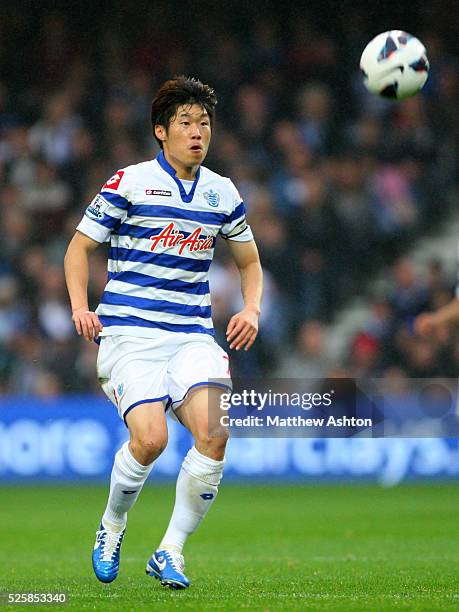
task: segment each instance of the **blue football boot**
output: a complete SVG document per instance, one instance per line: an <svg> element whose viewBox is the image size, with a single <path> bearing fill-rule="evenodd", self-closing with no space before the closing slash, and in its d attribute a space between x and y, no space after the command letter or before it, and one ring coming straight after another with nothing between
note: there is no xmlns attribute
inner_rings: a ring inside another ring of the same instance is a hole
<svg viewBox="0 0 459 612"><path fill-rule="evenodd" d="M146 571L148 575L160 580L162 585L175 589L183 589L189 587L190 582L184 574L184 559L182 555L169 550L157 550L147 562Z"/></svg>
<svg viewBox="0 0 459 612"><path fill-rule="evenodd" d="M109 583L116 579L119 570L120 554L120 550L125 531L125 528L120 532L113 532L106 530L101 522L99 529L96 533L96 539L92 556L92 562L94 571L97 578L102 582Z"/></svg>

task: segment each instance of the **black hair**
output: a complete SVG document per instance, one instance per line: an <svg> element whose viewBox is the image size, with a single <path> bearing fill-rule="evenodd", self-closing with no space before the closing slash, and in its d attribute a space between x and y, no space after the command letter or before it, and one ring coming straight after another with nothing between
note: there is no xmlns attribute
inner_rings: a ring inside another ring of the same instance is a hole
<svg viewBox="0 0 459 612"><path fill-rule="evenodd" d="M154 131L155 125L161 125L167 130L171 119L174 117L179 106L190 104L197 104L203 107L206 111L212 125L215 107L217 103L217 98L213 89L196 78L180 75L163 83L153 101L151 108L151 118L153 133L162 150L164 144L157 137Z"/></svg>

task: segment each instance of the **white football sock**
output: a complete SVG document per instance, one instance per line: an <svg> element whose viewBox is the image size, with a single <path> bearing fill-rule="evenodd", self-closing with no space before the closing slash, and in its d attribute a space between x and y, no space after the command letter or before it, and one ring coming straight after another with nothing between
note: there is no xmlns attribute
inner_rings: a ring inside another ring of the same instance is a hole
<svg viewBox="0 0 459 612"><path fill-rule="evenodd" d="M193 446L189 451L183 462L177 481L175 506L169 525L158 549L170 549L181 553L187 537L195 531L216 497L224 466L224 460L218 461L204 456Z"/></svg>
<svg viewBox="0 0 459 612"><path fill-rule="evenodd" d="M153 463L149 465L145 466L139 463L133 456L128 447L128 442L125 442L116 454L111 476L110 492L107 506L102 519L103 526L112 531L120 531L125 527L127 520L127 513L134 504L140 493L144 483L153 467Z"/></svg>

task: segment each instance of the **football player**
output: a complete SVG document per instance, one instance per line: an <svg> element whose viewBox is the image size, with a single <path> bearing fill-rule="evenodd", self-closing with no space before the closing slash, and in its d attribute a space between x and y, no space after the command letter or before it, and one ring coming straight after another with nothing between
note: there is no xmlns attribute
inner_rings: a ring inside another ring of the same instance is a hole
<svg viewBox="0 0 459 612"><path fill-rule="evenodd" d="M175 505L165 535L147 563L146 572L172 588L188 588L182 552L187 537L194 532L215 500L223 471L227 431L218 427L211 432L209 408L218 405L220 395L231 388L228 354L214 340L208 279L208 272L218 235L226 240L240 272L244 308L230 319L226 330L230 350L249 350L257 336L262 288L262 270L252 232L246 221L245 205L232 181L202 166L211 141L216 96L211 88L196 79L181 76L163 83L153 101L151 117L154 136L161 150L157 158L118 170L105 184L87 208L65 255L65 273L76 331L88 341L100 341L96 371L102 387L128 428L130 437L115 455L108 501L97 532L92 564L98 580L111 583L118 575L121 546L129 513L155 463L167 444L166 411L171 412L191 433L195 442L184 459L177 481ZM88 307L89 254L102 243L110 240L107 285L95 313Z"/></svg>

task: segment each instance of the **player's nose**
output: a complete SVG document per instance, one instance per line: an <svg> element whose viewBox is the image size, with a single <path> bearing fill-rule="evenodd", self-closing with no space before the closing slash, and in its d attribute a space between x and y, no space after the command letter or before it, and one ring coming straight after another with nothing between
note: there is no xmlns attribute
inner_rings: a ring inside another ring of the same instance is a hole
<svg viewBox="0 0 459 612"><path fill-rule="evenodd" d="M192 138L197 139L201 139L201 133L198 125L192 125L191 136Z"/></svg>

